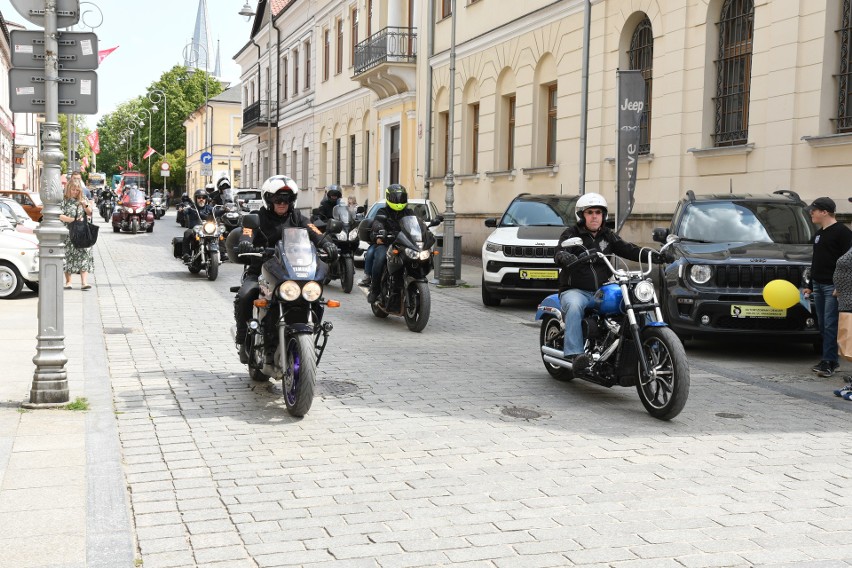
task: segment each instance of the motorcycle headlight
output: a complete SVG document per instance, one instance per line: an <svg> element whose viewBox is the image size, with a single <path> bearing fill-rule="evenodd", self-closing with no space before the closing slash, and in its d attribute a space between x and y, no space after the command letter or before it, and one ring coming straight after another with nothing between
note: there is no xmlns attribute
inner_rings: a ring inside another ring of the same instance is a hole
<svg viewBox="0 0 852 568"><path fill-rule="evenodd" d="M357 240L358 238L358 231L357 229L353 229L349 231L348 240Z"/></svg>
<svg viewBox="0 0 852 568"><path fill-rule="evenodd" d="M301 290L299 286L296 282L287 280L278 287L278 295L280 299L287 301L294 301L299 297Z"/></svg>
<svg viewBox="0 0 852 568"><path fill-rule="evenodd" d="M314 281L311 281L305 284L301 292L302 296L305 300L309 302L313 302L320 298L322 294L322 286L318 283Z"/></svg>
<svg viewBox="0 0 852 568"><path fill-rule="evenodd" d="M429 259L431 255L431 251L429 250L424 250L419 252L419 258L422 262Z"/></svg>
<svg viewBox="0 0 852 568"><path fill-rule="evenodd" d="M633 293L637 301L641 303L648 303L653 299L655 290L651 280L645 280L636 284L634 288Z"/></svg>
<svg viewBox="0 0 852 568"><path fill-rule="evenodd" d="M419 258L419 252L412 249L406 248L403 249L407 257L417 261Z"/></svg>
<svg viewBox="0 0 852 568"><path fill-rule="evenodd" d="M343 241L347 240L348 236L346 232L345 231L341 231L337 234L336 239L342 241Z"/></svg>
<svg viewBox="0 0 852 568"><path fill-rule="evenodd" d="M215 233L217 228L217 227L216 223L210 222L205 222L203 225L203 232L206 234L211 235Z"/></svg>
<svg viewBox="0 0 852 568"><path fill-rule="evenodd" d="M503 247L499 244L488 241L486 241L486 251L491 252L501 252Z"/></svg>
<svg viewBox="0 0 852 568"><path fill-rule="evenodd" d="M693 265L690 269L690 277L693 282L697 284L705 284L711 279L712 275L712 271L710 266L704 265Z"/></svg>

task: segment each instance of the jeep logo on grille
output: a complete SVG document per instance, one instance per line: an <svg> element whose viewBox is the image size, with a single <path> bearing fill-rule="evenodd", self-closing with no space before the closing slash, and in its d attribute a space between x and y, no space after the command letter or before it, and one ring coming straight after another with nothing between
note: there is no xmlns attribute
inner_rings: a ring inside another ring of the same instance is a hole
<svg viewBox="0 0 852 568"><path fill-rule="evenodd" d="M767 259L763 258L764 259L758 258L754 258L750 259L750 262L757 263L766 263L767 261Z"/></svg>
<svg viewBox="0 0 852 568"><path fill-rule="evenodd" d="M536 241L535 246L545 246L546 243L542 242L537 242Z"/></svg>

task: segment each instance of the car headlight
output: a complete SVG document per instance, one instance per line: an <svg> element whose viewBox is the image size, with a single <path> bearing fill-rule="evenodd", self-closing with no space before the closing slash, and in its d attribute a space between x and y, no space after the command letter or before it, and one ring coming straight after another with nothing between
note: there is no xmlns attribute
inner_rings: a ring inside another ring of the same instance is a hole
<svg viewBox="0 0 852 568"><path fill-rule="evenodd" d="M306 301L311 302L315 301L321 297L322 293L322 287L319 283L314 281L311 281L305 284L301 292L302 296Z"/></svg>
<svg viewBox="0 0 852 568"><path fill-rule="evenodd" d="M690 269L690 277L693 282L697 284L705 284L711 279L712 275L712 271L710 266L704 265L693 265Z"/></svg>
<svg viewBox="0 0 852 568"><path fill-rule="evenodd" d="M486 241L486 251L491 252L501 252L503 247L502 245L488 241Z"/></svg>
<svg viewBox="0 0 852 568"><path fill-rule="evenodd" d="M203 224L203 232L206 234L211 235L215 233L217 227L216 223L211 222L207 222Z"/></svg>
<svg viewBox="0 0 852 568"><path fill-rule="evenodd" d="M653 299L655 290L651 280L645 280L636 284L633 290L633 293L637 301L641 303L648 303Z"/></svg>
<svg viewBox="0 0 852 568"><path fill-rule="evenodd" d="M357 228L349 231L348 240L357 240L358 238L358 230Z"/></svg>
<svg viewBox="0 0 852 568"><path fill-rule="evenodd" d="M280 299L287 301L294 301L299 297L301 290L298 284L294 281L288 280L281 284L278 289L278 295Z"/></svg>
<svg viewBox="0 0 852 568"><path fill-rule="evenodd" d="M810 266L806 268L805 268L802 275L802 285L803 287L810 284L811 280L811 270Z"/></svg>

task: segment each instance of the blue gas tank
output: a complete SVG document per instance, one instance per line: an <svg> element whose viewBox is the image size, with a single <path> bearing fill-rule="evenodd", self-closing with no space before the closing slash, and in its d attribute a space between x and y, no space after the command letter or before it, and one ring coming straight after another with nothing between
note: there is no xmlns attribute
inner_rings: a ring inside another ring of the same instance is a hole
<svg viewBox="0 0 852 568"><path fill-rule="evenodd" d="M622 292L620 286L616 283L609 283L602 286L595 294L595 301L596 309L603 315L608 315L623 314L624 310Z"/></svg>

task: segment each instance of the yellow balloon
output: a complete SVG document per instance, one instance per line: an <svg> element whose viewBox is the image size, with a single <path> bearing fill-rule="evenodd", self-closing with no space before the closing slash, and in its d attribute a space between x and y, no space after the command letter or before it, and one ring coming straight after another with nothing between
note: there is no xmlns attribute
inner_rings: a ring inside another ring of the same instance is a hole
<svg viewBox="0 0 852 568"><path fill-rule="evenodd" d="M790 308L800 302L800 293L797 287L789 281L777 279L767 283L763 290L763 297L766 303L773 308L782 309Z"/></svg>

